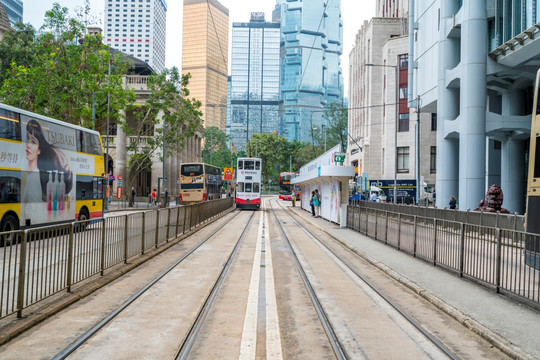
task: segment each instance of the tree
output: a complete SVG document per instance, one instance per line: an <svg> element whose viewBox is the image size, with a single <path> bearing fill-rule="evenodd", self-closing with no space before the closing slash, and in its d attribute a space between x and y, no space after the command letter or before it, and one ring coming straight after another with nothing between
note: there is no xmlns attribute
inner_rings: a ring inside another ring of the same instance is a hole
<svg viewBox="0 0 540 360"><path fill-rule="evenodd" d="M346 151L347 143L348 109L339 103L330 103L326 109L324 109L324 117L326 120L326 125L325 129L319 129L314 133L314 137L318 145L324 149L324 145L326 140L326 148L329 149L340 143L343 151Z"/></svg>
<svg viewBox="0 0 540 360"><path fill-rule="evenodd" d="M232 155L227 146L227 142L229 138L226 134L217 127L208 127L203 131L204 146L202 150L202 157L204 162L207 163L212 164L221 168L230 167L232 160Z"/></svg>
<svg viewBox="0 0 540 360"><path fill-rule="evenodd" d="M85 27L79 22L68 17L68 9L55 3L52 9L46 12L44 30L53 31L42 34L33 42L34 33L31 26L19 25L14 33L9 32L7 43L3 41L0 47L1 54L13 54L2 60L0 77L2 81L0 89L0 97L4 103L85 127L102 131L108 115L107 108L107 98L110 94L110 116L114 118L120 114L119 110L124 109L127 103L135 101L134 91L123 89L122 77L131 65L128 58L120 54L114 57L107 47L101 43L101 36L87 36L81 39ZM92 115L93 98L95 102L95 122ZM109 65L112 60L111 75L108 76Z"/></svg>
<svg viewBox="0 0 540 360"><path fill-rule="evenodd" d="M288 170L289 156L289 142L283 137L276 137L274 134L262 133L260 134L253 134L252 136L246 145L246 153L250 156L260 157L262 161L262 175L265 183L268 183L269 178L276 182L280 171L286 165Z"/></svg>
<svg viewBox="0 0 540 360"><path fill-rule="evenodd" d="M181 75L175 66L171 69L165 69L161 73L150 75L147 80L147 85L150 95L143 105L133 104L127 105L126 120L119 119L119 125L129 138L127 149L131 155L129 164L131 177L136 176L140 171L149 169L155 156L163 147L163 141L165 140L166 157L185 144L186 140L192 137L199 128L202 122L201 118L200 101L190 98L187 86L189 82L190 74ZM160 159L163 160L163 154L160 152Z"/></svg>

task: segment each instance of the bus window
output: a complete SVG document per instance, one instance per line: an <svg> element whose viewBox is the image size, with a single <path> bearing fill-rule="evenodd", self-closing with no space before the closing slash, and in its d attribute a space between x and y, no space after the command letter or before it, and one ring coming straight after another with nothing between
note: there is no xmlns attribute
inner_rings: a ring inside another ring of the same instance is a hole
<svg viewBox="0 0 540 360"><path fill-rule="evenodd" d="M77 151L90 154L101 155L101 147L98 135L96 134L84 132L80 130L77 130Z"/></svg>
<svg viewBox="0 0 540 360"><path fill-rule="evenodd" d="M237 182L237 192L244 192L244 184L243 182L239 182L238 184Z"/></svg>
<svg viewBox="0 0 540 360"><path fill-rule="evenodd" d="M255 169L258 170L260 170L260 161L256 161L255 165Z"/></svg>
<svg viewBox="0 0 540 360"><path fill-rule="evenodd" d="M90 176L84 176L78 175L76 183L76 200L89 200L94 199L93 192L93 184L94 178Z"/></svg>
<svg viewBox="0 0 540 360"><path fill-rule="evenodd" d="M20 203L20 189L21 185L20 172L14 171L4 170L0 170L0 203Z"/></svg>
<svg viewBox="0 0 540 360"><path fill-rule="evenodd" d="M203 173L203 165L201 164L186 164L181 166L181 175L188 176L195 176L202 175Z"/></svg>
<svg viewBox="0 0 540 360"><path fill-rule="evenodd" d="M253 186L253 191L254 193L258 193L260 190L259 191L260 187L260 183L254 183Z"/></svg>
<svg viewBox="0 0 540 360"><path fill-rule="evenodd" d="M254 161L245 161L245 166L245 170L254 170Z"/></svg>
<svg viewBox="0 0 540 360"><path fill-rule="evenodd" d="M539 178L540 176L540 136L537 136L536 141L536 148L534 168L534 172L533 177L535 178Z"/></svg>
<svg viewBox="0 0 540 360"><path fill-rule="evenodd" d="M238 169L243 169L243 161L238 161Z"/></svg>
<svg viewBox="0 0 540 360"><path fill-rule="evenodd" d="M243 192L252 192L252 183L245 183L245 191Z"/></svg>
<svg viewBox="0 0 540 360"><path fill-rule="evenodd" d="M3 109L0 109L0 138L20 141L21 139L20 125L19 118L19 114L14 112Z"/></svg>

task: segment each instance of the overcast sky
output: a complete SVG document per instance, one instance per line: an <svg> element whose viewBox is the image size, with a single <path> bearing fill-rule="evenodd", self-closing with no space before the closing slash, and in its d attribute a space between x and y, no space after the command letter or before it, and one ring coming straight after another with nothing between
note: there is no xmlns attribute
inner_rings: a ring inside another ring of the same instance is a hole
<svg viewBox="0 0 540 360"><path fill-rule="evenodd" d="M372 18L375 14L375 6L376 0L341 0L341 7L344 26L344 39L343 54L341 58L346 92L348 88L348 56L353 44L356 33L365 20ZM181 69L182 33L182 10L183 0L168 0L167 20L166 67L175 66ZM218 0L229 9L230 25L234 22L249 22L251 12L265 12L266 20L271 21L271 13L277 0L257 0L253 1L239 0ZM38 29L42 24L45 12L51 9L55 0L23 0L24 7L23 22L30 23ZM106 0L90 0L92 12L96 17L102 19ZM59 4L68 8L74 13L75 8L84 6L84 0L56 0Z"/></svg>

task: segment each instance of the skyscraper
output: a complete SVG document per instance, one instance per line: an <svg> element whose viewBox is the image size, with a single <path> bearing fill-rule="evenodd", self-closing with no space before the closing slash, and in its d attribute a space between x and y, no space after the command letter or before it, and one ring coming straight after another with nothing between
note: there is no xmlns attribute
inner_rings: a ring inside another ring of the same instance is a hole
<svg viewBox="0 0 540 360"><path fill-rule="evenodd" d="M11 26L12 26L17 22L22 22L23 20L23 2L20 0L0 0L0 2L3 6L6 12L10 22Z"/></svg>
<svg viewBox="0 0 540 360"><path fill-rule="evenodd" d="M266 22L263 13L253 12L249 23L233 23L232 46L231 106L230 127L230 134L232 142L237 150L244 150L247 142L253 133L270 133L277 130L279 122L279 85L280 23Z"/></svg>
<svg viewBox="0 0 540 360"><path fill-rule="evenodd" d="M291 140L296 140L312 142L312 128L316 127L320 129L323 124L323 110L328 103L341 102L343 98L343 84L340 58L342 51L343 26L341 17L340 0L312 0L308 2L299 0L289 1L279 0L273 13L273 21L281 22L281 61L280 98L283 102L280 129L280 134Z"/></svg>
<svg viewBox="0 0 540 360"><path fill-rule="evenodd" d="M106 2L105 15L105 20L104 43L113 48L146 61L155 71L162 71L165 67L166 12L167 8L166 0L110 0Z"/></svg>
<svg viewBox="0 0 540 360"><path fill-rule="evenodd" d="M228 52L229 10L215 0L184 0L183 19L182 68L182 73L190 73L191 77L188 87L191 97L201 101L202 105L201 109L203 113L204 127L214 126L226 131L227 110Z"/></svg>

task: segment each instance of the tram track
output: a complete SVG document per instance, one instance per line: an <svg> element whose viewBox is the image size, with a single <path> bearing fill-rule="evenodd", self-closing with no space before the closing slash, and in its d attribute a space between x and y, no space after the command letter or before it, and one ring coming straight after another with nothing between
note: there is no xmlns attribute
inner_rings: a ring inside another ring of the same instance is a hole
<svg viewBox="0 0 540 360"><path fill-rule="evenodd" d="M200 241L166 269L161 272L127 300L90 329L80 336L67 347L57 354L53 359L65 359L74 353L107 326L111 324L116 317L128 308L175 269L185 260L195 253L200 248L210 240L216 238L225 227L219 227ZM205 315L212 304L227 273L228 269L247 230L252 222L254 213L251 215L245 225L241 235L238 239L235 246L228 257L227 262L216 281L199 312L189 331L182 341L177 352L176 358L183 358L178 356L184 354L189 354L189 349L197 335L201 324L204 320ZM229 223L239 217L241 212L237 211L234 217L228 221Z"/></svg>
<svg viewBox="0 0 540 360"><path fill-rule="evenodd" d="M373 290L376 295L389 305L391 309L396 312L428 340L441 352L449 359L458 359L460 358L456 355L434 336L396 304L353 266L348 262L343 259L327 244L319 238L315 232L310 229L301 221L294 217L283 207L279 201L274 201L285 214L299 227L307 234L310 239L323 247L332 257L334 262L339 262L359 280ZM291 250L294 255L295 261L312 299L316 308L318 313L323 314L321 320L335 353L338 359L347 359L351 357L343 346L340 340L332 326L331 322L326 313L323 306L317 298L316 294L311 295L313 288L307 277L302 265L295 252L293 245L285 231L283 225L283 221L280 221L272 205L271 209L282 233L286 237L287 243L291 246Z"/></svg>

